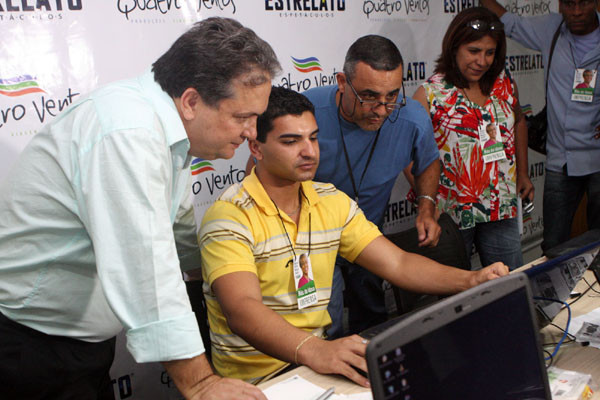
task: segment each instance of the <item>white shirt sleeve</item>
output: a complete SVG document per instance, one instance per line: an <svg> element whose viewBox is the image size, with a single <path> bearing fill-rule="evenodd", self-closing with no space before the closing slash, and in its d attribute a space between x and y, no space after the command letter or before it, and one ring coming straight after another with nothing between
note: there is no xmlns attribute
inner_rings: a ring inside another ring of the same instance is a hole
<svg viewBox="0 0 600 400"><path fill-rule="evenodd" d="M77 201L83 209L80 214L93 243L99 279L103 290L110 306L127 331L127 346L137 362L164 361L193 357L204 352L196 319L189 302L179 264L170 212L176 178L172 165L172 156L161 132L144 129L128 129L110 132L88 148L80 148L79 161L82 198Z"/></svg>

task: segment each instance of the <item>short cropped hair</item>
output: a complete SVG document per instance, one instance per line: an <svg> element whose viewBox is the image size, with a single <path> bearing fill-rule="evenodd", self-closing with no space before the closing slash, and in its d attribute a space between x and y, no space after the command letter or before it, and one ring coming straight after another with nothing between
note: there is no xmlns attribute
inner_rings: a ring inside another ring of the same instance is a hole
<svg viewBox="0 0 600 400"><path fill-rule="evenodd" d="M464 88L468 87L468 82L459 69L456 61L456 57L458 49L462 44L469 43L479 40L488 35L495 40L497 45L493 62L489 69L481 78L479 82L480 88L485 95L489 95L496 79L501 72L505 69L506 45L506 39L504 30L492 30L488 29L478 30L471 28L468 23L475 20L480 20L488 24L495 22L501 24L500 20L494 13L483 7L472 7L464 10L458 14L451 22L444 36L442 44L442 52L440 56L436 61L435 72L443 74L446 81L459 88Z"/></svg>
<svg viewBox="0 0 600 400"><path fill-rule="evenodd" d="M257 141L265 143L267 135L273 128L273 122L276 118L288 115L294 115L299 116L308 111L314 116L314 105L303 95L290 89L274 86L271 91L268 104L266 111L257 118Z"/></svg>
<svg viewBox="0 0 600 400"><path fill-rule="evenodd" d="M403 60L400 52L396 45L390 40L382 36L376 35L368 35L360 38L351 45L346 54L343 71L348 78L353 79L357 63L361 62L365 63L375 70L380 71L392 71L403 65Z"/></svg>
<svg viewBox="0 0 600 400"><path fill-rule="evenodd" d="M269 81L282 69L271 46L259 37L250 29L245 27L235 20L227 18L212 17L198 22L174 42L170 49L153 64L152 69L156 81L164 91L174 98L180 97L187 88L195 88L205 103L212 107L217 107L220 101L233 96L232 80L250 72L250 76L244 79L243 84L250 86L257 86Z"/></svg>

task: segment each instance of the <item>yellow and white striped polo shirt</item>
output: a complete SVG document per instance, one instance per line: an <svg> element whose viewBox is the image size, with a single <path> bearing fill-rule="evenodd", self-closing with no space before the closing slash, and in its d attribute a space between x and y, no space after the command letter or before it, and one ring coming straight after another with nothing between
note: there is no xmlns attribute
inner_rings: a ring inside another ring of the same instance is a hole
<svg viewBox="0 0 600 400"><path fill-rule="evenodd" d="M208 307L213 363L219 374L256 383L285 367L287 363L260 352L230 330L221 309L211 288L212 283L218 278L229 273L240 271L247 271L257 274L261 288L263 303L295 327L320 335L331 322L327 309L330 297L334 265L337 253L352 262L372 240L381 235L377 227L366 219L356 203L332 185L308 181L301 183L303 193L299 227L283 211L280 218L276 208L253 171L241 184L236 184L227 189L205 214L199 235L204 283L204 293ZM310 258L319 302L304 309L298 310L292 267L286 265L293 255L290 245L290 240L297 254L309 252L309 235L310 239ZM282 219L289 236L289 242L282 226Z"/></svg>

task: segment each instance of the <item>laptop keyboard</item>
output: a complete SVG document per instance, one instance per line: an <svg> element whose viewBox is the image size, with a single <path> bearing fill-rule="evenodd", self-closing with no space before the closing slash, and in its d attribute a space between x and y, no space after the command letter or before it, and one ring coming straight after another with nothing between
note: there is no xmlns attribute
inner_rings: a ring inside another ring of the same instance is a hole
<svg viewBox="0 0 600 400"><path fill-rule="evenodd" d="M359 333L362 338L369 340L386 330L400 321L404 319L408 316L412 314L412 312L410 312L388 320L384 322L369 328Z"/></svg>

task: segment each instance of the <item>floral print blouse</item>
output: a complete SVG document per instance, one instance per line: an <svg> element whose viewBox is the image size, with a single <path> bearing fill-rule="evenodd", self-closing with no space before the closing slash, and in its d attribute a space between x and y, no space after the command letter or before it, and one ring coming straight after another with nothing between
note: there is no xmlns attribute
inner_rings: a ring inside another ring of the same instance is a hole
<svg viewBox="0 0 600 400"><path fill-rule="evenodd" d="M473 228L476 224L517 217L515 133L515 116L513 108L517 100L513 95L515 86L510 75L503 71L496 79L489 97L483 107L469 101L459 89L445 81L443 75L435 74L423 84L426 94L436 142L439 150L442 167L438 197L438 208L450 214L461 229ZM500 133L507 159L484 163L478 132L478 126L492 122L500 127Z"/></svg>

